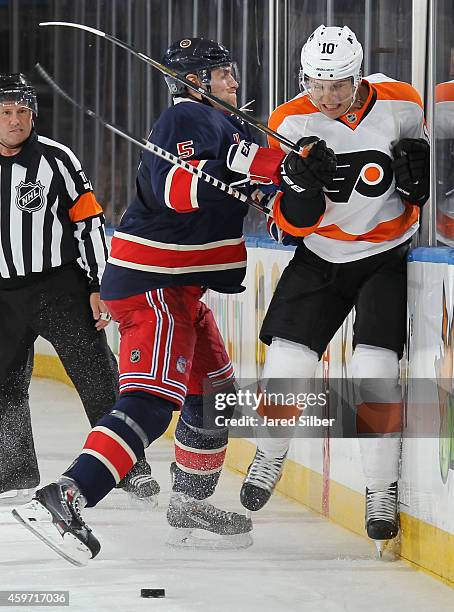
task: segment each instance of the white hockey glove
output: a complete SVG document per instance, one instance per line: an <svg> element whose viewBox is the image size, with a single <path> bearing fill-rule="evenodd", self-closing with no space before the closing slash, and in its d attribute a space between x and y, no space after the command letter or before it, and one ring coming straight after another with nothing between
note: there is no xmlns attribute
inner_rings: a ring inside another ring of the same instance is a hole
<svg viewBox="0 0 454 612"><path fill-rule="evenodd" d="M254 143L248 142L243 140L238 144L231 145L227 157L227 165L229 169L235 172L246 176L249 181L257 183L279 185L281 180L280 175L280 166L286 154L279 150L261 147Z"/></svg>

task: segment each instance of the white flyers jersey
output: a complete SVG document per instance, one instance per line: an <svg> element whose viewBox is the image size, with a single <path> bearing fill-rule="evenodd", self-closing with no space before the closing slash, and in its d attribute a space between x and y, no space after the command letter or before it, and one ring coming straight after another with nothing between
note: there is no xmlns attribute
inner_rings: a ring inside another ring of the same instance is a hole
<svg viewBox="0 0 454 612"><path fill-rule="evenodd" d="M360 110L349 112L335 120L328 118L315 107L306 94L300 94L290 101L278 107L270 117L269 127L294 142L305 136L316 136L326 141L328 147L333 149L337 158L337 170L331 190L325 190L326 202L326 212L312 228L295 228L284 218L278 201L273 213L277 224L288 233L304 237L304 244L317 255L330 262L339 263L361 259L390 249L408 240L417 231L419 220L419 208L403 201L395 189L394 174L391 167L393 145L403 138L425 138L424 116L421 100L415 89L408 84L391 79L381 74L375 74L362 81L369 85L369 96ZM287 149L271 137L270 147Z"/></svg>

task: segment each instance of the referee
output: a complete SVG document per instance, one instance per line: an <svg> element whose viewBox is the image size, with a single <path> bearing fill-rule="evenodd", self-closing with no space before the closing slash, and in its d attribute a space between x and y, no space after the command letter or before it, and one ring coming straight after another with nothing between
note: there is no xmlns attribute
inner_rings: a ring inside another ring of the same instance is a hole
<svg viewBox="0 0 454 612"><path fill-rule="evenodd" d="M53 345L78 392L91 425L112 408L118 391L118 374L116 360L108 346L104 330L111 318L100 298L99 287L107 256L104 228L104 216L79 161L69 147L35 133L33 122L38 113L36 91L23 74L0 74L0 493L15 490L20 494L38 485L40 479L32 435L28 394L33 364L33 343L40 335ZM156 492L157 483L152 478L150 468L143 457L123 488L139 497L146 497L145 493ZM140 492L134 488L135 480L143 486ZM64 432L55 432L55 436L64 436Z"/></svg>

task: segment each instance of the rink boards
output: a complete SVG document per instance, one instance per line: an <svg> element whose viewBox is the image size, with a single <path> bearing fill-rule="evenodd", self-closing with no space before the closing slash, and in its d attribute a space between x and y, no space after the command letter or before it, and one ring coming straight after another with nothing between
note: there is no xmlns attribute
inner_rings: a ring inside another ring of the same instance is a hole
<svg viewBox="0 0 454 612"><path fill-rule="evenodd" d="M402 536L396 547L401 556L449 581L454 581L454 400L451 405L453 368L454 328L454 249L414 249L409 260L409 359L403 361L402 374L406 386L407 406L403 441L400 492ZM364 534L364 486L358 442L351 438L343 439L326 436L322 439L298 438L293 441L284 475L277 487L281 492L303 503L332 520L358 533ZM282 272L292 255L292 250L261 248L260 242L249 240L248 252L247 292L231 295L209 293L205 300L213 310L240 379L257 379L263 364L266 347L257 340L262 320L274 289ZM317 374L339 379L346 376L351 355L352 314L333 339ZM252 441L234 437L230 440L227 461L230 468L245 472L255 449ZM49 346L41 340L37 344L36 373L62 379L62 373ZM117 338L111 329L110 340L113 347L117 348Z"/></svg>

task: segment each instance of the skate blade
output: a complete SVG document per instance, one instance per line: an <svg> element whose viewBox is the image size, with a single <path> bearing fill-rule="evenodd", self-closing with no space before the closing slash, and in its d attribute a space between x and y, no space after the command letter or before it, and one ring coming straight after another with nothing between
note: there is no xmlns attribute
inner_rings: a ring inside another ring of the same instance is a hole
<svg viewBox="0 0 454 612"><path fill-rule="evenodd" d="M388 542L388 540L374 540L377 552L378 559L382 559L383 553L384 550Z"/></svg>
<svg viewBox="0 0 454 612"><path fill-rule="evenodd" d="M220 535L198 529L182 528L171 527L166 541L167 545L178 548L193 548L209 550L223 550L247 548L253 544L253 539L250 532L232 535Z"/></svg>
<svg viewBox="0 0 454 612"><path fill-rule="evenodd" d="M0 496L0 506L14 505L26 503L30 502L34 494L35 489L34 488L30 489L21 489L17 490L15 489L1 493Z"/></svg>
<svg viewBox="0 0 454 612"><path fill-rule="evenodd" d="M22 516L20 511L13 509L12 514L15 519L33 534L60 556L73 565L81 567L87 565L91 555L91 551L71 533L66 532L62 538L53 522L51 514L39 502L35 502L37 506L41 506L38 518L32 520L26 516Z"/></svg>

